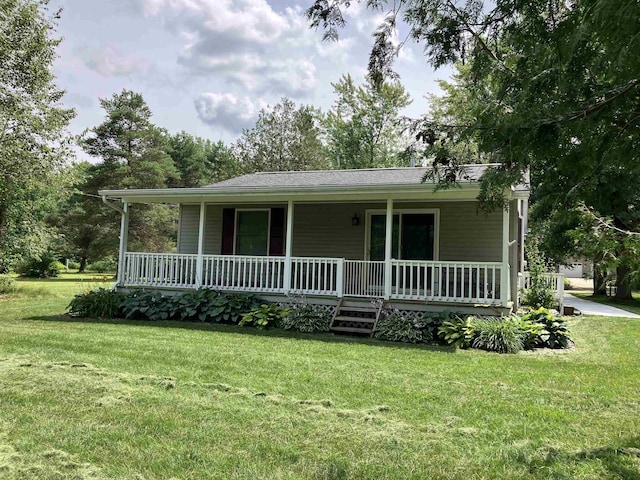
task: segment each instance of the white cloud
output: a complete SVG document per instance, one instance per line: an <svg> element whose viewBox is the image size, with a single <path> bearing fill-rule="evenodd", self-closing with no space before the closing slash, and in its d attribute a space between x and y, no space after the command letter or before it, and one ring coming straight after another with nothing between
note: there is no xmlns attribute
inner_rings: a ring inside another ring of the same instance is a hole
<svg viewBox="0 0 640 480"><path fill-rule="evenodd" d="M124 76L129 76L135 74L147 72L149 66L148 62L130 55L123 54L114 46L109 45L100 49L95 50L83 47L78 50L78 53L88 68L105 77Z"/></svg>
<svg viewBox="0 0 640 480"><path fill-rule="evenodd" d="M317 40L309 30L301 7L287 8L281 13L277 12L264 0L141 0L146 16L164 15L166 25L177 33L183 43L178 62L191 73L203 77L214 78L256 94L269 93L299 98L307 95L317 86L316 69L311 58L316 52Z"/></svg>
<svg viewBox="0 0 640 480"><path fill-rule="evenodd" d="M215 128L222 129L235 134L240 133L243 128L250 128L255 122L258 113L258 109L248 97L238 97L232 94L228 93L223 94L211 92L204 92L195 102L196 110L200 119L205 123Z"/></svg>

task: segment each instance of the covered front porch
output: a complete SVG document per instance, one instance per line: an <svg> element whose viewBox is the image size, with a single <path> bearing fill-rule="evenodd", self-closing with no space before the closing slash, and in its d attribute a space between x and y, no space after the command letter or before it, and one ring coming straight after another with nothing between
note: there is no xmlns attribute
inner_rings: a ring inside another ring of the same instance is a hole
<svg viewBox="0 0 640 480"><path fill-rule="evenodd" d="M506 305L510 300L503 295L509 290L502 288L504 266L498 262L452 262L405 260L376 261L350 260L342 258L312 257L288 257L137 253L127 252L124 257L124 267L119 284L123 286L181 289L205 287L225 291L288 295L293 294L331 297L338 298L348 297L491 305Z"/></svg>
<svg viewBox="0 0 640 480"><path fill-rule="evenodd" d="M465 199L426 201L388 199L384 201L340 202L297 201L252 203L218 202L181 203L177 253L127 252L127 227L130 204L124 203L118 286L173 289L209 288L223 291L256 293L267 296L302 295L328 299L382 299L390 301L510 308L517 293L512 287L512 272L516 279L520 262L518 249L523 202L517 200L511 201L510 208L487 215L478 213L477 202Z"/></svg>

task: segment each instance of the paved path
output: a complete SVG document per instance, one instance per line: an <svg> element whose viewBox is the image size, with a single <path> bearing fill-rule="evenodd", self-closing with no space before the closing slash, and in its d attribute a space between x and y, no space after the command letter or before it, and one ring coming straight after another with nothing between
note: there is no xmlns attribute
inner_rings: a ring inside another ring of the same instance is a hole
<svg viewBox="0 0 640 480"><path fill-rule="evenodd" d="M624 317L640 319L640 315L635 314L615 307L601 304L576 297L565 292L564 305L572 306L585 315L605 316L614 317Z"/></svg>

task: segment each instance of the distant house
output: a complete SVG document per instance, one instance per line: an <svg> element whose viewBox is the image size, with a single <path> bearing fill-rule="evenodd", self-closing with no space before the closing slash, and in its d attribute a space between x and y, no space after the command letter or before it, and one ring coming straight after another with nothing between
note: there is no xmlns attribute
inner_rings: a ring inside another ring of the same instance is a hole
<svg viewBox="0 0 640 480"><path fill-rule="evenodd" d="M509 312L518 300L518 274L522 271L524 234L526 227L529 184L515 185L506 192L509 208L484 215L478 208L479 178L489 165L468 165L458 187L437 190L435 183L420 183L426 168L403 168L259 173L247 175L199 188L118 190L101 191L100 196L121 201L123 214L120 257L117 284L119 288L139 287L177 290L203 287L225 291L257 293L270 300L282 300L288 293L305 295L308 301L328 305L357 305L380 299L406 310L425 311L447 310L492 313ZM138 203L171 203L180 205L177 253L132 252L127 250L127 212Z"/></svg>

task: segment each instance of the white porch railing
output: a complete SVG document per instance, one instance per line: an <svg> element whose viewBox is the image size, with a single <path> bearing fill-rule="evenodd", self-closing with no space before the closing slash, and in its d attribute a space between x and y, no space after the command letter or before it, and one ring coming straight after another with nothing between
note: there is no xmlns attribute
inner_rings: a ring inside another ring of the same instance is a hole
<svg viewBox="0 0 640 480"><path fill-rule="evenodd" d="M292 257L290 275L287 279L287 257L207 255L202 255L202 270L198 276L198 255L137 253L125 253L123 284L127 286L190 288L204 287L230 291L264 293L287 293L287 286L291 293L340 297L385 297L385 274L386 266L384 261L346 260L339 258ZM456 262L392 260L389 299L401 300L436 301L456 303L491 304L501 303L501 263Z"/></svg>
<svg viewBox="0 0 640 480"><path fill-rule="evenodd" d="M562 309L564 298L564 281L565 275L557 273L543 273L543 279L550 289L551 288L555 293L555 298L558 302L561 310ZM529 272L525 272L518 275L518 292L530 288L531 284L531 277Z"/></svg>
<svg viewBox="0 0 640 480"><path fill-rule="evenodd" d="M384 297L385 272L385 261L373 261L345 260L344 275L345 279L344 284L344 295L355 297Z"/></svg>
<svg viewBox="0 0 640 480"><path fill-rule="evenodd" d="M344 259L332 258L298 257L292 257L291 272L291 293L303 294L341 296L342 290L343 266Z"/></svg>
<svg viewBox="0 0 640 480"><path fill-rule="evenodd" d="M392 285L391 298L411 300L425 300L462 303L473 303L492 304L499 303L501 296L501 276L502 264L495 262L445 262L423 261L392 260Z"/></svg>
<svg viewBox="0 0 640 480"><path fill-rule="evenodd" d="M202 286L215 289L237 291L249 291L263 293L275 293L284 292L284 273L285 259L281 257L247 256L205 255L203 259L203 270Z"/></svg>
<svg viewBox="0 0 640 480"><path fill-rule="evenodd" d="M197 262L197 255L179 254L135 253L126 253L124 264L123 281L124 285L147 286L155 286L185 288L194 286L196 282Z"/></svg>

